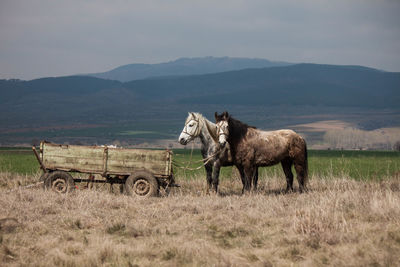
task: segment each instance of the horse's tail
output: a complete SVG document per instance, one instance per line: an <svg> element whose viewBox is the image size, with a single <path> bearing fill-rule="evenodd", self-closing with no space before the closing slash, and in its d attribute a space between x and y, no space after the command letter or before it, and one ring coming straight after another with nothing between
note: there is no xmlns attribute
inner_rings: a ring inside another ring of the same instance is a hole
<svg viewBox="0 0 400 267"><path fill-rule="evenodd" d="M307 190L308 174L308 158L307 145L305 139L298 135L297 135L295 139L294 140L294 144L296 152L294 154L294 162L298 180L300 188L300 191Z"/></svg>
<svg viewBox="0 0 400 267"><path fill-rule="evenodd" d="M307 149L308 151L306 142L303 138L304 142L304 183L305 187L307 187L308 177L308 154Z"/></svg>

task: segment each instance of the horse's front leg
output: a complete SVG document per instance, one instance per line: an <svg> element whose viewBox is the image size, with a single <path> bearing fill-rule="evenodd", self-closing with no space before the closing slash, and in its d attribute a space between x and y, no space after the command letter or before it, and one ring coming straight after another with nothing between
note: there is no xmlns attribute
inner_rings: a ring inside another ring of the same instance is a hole
<svg viewBox="0 0 400 267"><path fill-rule="evenodd" d="M213 165L212 178L212 182L213 188L217 194L218 191L219 179L220 170L221 166L220 160L216 160Z"/></svg>
<svg viewBox="0 0 400 267"><path fill-rule="evenodd" d="M259 176L258 175L258 167L256 167L255 170L255 172L253 176L253 180L251 181L253 181L253 185L252 189L254 192L257 191L257 185Z"/></svg>
<svg viewBox="0 0 400 267"><path fill-rule="evenodd" d="M243 187L242 188L242 194L244 193L246 180L243 167L239 165L240 166L236 165L237 168L239 172Z"/></svg>
<svg viewBox="0 0 400 267"><path fill-rule="evenodd" d="M209 163L205 165L206 174L207 186L206 193L208 194L209 192L212 187L212 180L213 166Z"/></svg>

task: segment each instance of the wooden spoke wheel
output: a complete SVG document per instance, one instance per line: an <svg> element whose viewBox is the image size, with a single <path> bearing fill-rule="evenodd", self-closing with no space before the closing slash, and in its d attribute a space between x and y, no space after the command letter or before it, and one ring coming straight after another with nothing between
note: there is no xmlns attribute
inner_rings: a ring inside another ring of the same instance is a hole
<svg viewBox="0 0 400 267"><path fill-rule="evenodd" d="M51 190L59 193L65 193L70 192L75 188L75 184L73 179L71 175L69 173L62 171L56 171L47 175L44 185L47 190Z"/></svg>
<svg viewBox="0 0 400 267"><path fill-rule="evenodd" d="M151 174L147 172L138 172L128 177L125 184L125 190L128 195L134 195L142 197L146 197L157 196L159 191L159 188L158 183L155 177Z"/></svg>

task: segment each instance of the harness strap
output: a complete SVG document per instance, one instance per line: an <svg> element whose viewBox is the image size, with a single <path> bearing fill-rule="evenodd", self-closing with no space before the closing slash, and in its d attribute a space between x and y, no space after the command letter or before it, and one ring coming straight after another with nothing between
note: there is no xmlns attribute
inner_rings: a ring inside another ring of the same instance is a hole
<svg viewBox="0 0 400 267"><path fill-rule="evenodd" d="M216 152L209 156L209 157L196 161L191 162L191 157L190 159L187 163L185 167L177 166L175 163L175 167L186 170L197 170L201 168L210 162L220 151L216 151ZM204 162L199 167L193 168L189 168L188 166L193 163L197 163L199 162Z"/></svg>
<svg viewBox="0 0 400 267"><path fill-rule="evenodd" d="M182 132L188 135L193 138L199 136L201 131L200 122L200 120L198 119L191 119L197 122L197 126L196 130L194 134L192 134L188 132L187 131L187 127L188 125L186 124ZM189 120L188 124L190 122Z"/></svg>

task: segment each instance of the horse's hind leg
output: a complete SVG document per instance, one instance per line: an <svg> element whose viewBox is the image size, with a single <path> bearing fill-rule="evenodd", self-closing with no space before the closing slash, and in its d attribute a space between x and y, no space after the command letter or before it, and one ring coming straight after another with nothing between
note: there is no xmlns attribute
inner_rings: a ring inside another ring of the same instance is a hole
<svg viewBox="0 0 400 267"><path fill-rule="evenodd" d="M249 168L244 168L244 191L250 192L249 191L251 190L251 186L253 178L254 178L256 173L256 168L258 167L247 167Z"/></svg>
<svg viewBox="0 0 400 267"><path fill-rule="evenodd" d="M212 172L213 168L211 164L206 164L205 167L206 172L207 186L206 193L208 194L210 190L212 187Z"/></svg>
<svg viewBox="0 0 400 267"><path fill-rule="evenodd" d="M212 178L212 185L215 191L216 194L218 191L219 178L220 170L221 165L219 160L216 160L213 165Z"/></svg>
<svg viewBox="0 0 400 267"><path fill-rule="evenodd" d="M284 173L285 174L287 183L286 192L293 191L293 174L291 170L291 169L293 162L290 158L285 158L287 159L282 160L281 163Z"/></svg>
<svg viewBox="0 0 400 267"><path fill-rule="evenodd" d="M307 152L307 148L305 140L303 138L299 137L296 141L293 149L294 153L294 158L293 156L295 171L296 169L298 184L299 182L299 190L302 194L302 192L307 191L306 182L307 184L308 172L308 165Z"/></svg>
<svg viewBox="0 0 400 267"><path fill-rule="evenodd" d="M295 171L296 169L297 178L299 185L299 189L300 193L303 193L305 191L307 191L306 185L306 181L307 177L306 169L303 163L299 163L295 161L294 163Z"/></svg>

